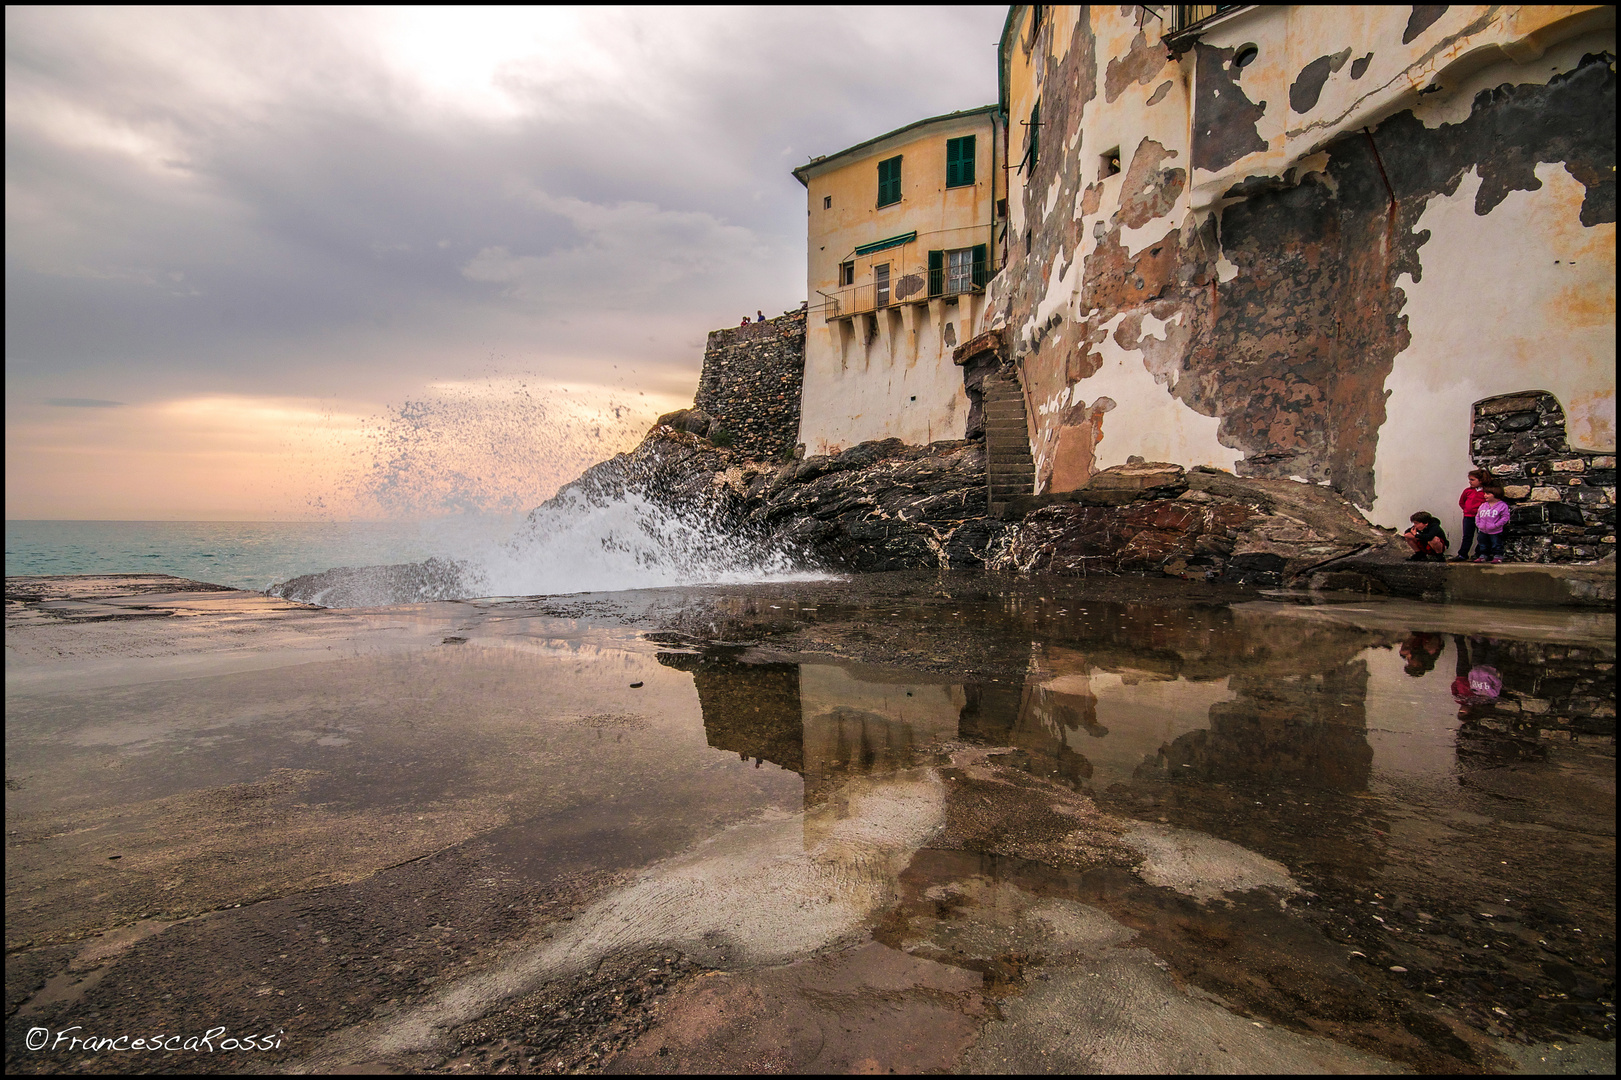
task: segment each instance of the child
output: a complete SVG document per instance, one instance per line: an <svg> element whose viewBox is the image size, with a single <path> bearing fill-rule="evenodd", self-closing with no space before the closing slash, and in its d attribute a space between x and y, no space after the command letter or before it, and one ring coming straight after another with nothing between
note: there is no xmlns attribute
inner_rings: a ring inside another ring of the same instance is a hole
<svg viewBox="0 0 1621 1080"><path fill-rule="evenodd" d="M1447 539L1437 519L1426 511L1420 511L1411 515L1412 526L1402 535L1413 552L1408 561L1444 561Z"/></svg>
<svg viewBox="0 0 1621 1080"><path fill-rule="evenodd" d="M1473 561L1477 563L1502 563L1504 550L1503 531L1511 517L1511 509L1504 499L1504 493L1501 487L1493 483L1481 486L1483 500L1476 513L1476 527L1478 531L1477 556Z"/></svg>
<svg viewBox="0 0 1621 1080"><path fill-rule="evenodd" d="M1453 561L1467 561L1476 533L1476 513L1484 498L1481 489L1490 479L1489 473L1483 469L1475 469L1468 474L1468 485L1459 498L1459 505L1463 515L1463 532L1459 550Z"/></svg>

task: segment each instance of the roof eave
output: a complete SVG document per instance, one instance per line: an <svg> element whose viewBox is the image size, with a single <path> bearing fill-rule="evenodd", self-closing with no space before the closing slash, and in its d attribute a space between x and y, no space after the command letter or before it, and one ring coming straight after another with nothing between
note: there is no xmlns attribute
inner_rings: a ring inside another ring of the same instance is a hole
<svg viewBox="0 0 1621 1080"><path fill-rule="evenodd" d="M909 131L930 124L968 117L998 113L1001 109L1000 104L992 104L921 119L834 153L815 158L810 161L791 170L792 175L808 188L808 179L810 171Z"/></svg>

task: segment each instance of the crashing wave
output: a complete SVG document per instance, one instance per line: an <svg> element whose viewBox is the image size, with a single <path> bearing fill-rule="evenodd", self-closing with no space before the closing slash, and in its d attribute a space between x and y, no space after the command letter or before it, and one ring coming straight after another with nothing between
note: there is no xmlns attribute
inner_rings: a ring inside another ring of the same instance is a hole
<svg viewBox="0 0 1621 1080"><path fill-rule="evenodd" d="M330 607L376 606L489 596L546 595L689 585L816 580L831 576L795 544L741 522L732 493L716 479L724 475L724 463L695 447L696 440L648 439L639 449L599 464L532 511L513 537L449 557L435 557L421 563L334 569L270 586L269 595Z"/></svg>

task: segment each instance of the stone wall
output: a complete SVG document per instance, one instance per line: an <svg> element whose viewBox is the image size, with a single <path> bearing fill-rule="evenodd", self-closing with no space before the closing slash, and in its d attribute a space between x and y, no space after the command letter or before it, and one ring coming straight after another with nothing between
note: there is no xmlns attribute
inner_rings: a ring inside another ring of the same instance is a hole
<svg viewBox="0 0 1621 1080"><path fill-rule="evenodd" d="M709 332L695 406L715 418L710 439L731 435L732 445L748 457L762 461L790 456L797 442L803 381L806 311L801 309L764 322Z"/></svg>
<svg viewBox="0 0 1621 1080"><path fill-rule="evenodd" d="M1505 554L1509 560L1548 563L1590 561L1615 551L1615 455L1569 448L1564 410L1556 396L1538 390L1484 399L1474 404L1470 454L1476 466L1488 469L1501 483L1514 509L1505 537Z"/></svg>

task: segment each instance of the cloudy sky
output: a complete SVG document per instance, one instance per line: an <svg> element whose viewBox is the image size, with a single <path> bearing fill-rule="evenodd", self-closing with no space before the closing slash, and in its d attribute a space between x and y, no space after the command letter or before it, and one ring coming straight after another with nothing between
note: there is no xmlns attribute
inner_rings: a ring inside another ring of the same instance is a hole
<svg viewBox="0 0 1621 1080"><path fill-rule="evenodd" d="M691 403L706 331L804 300L804 192L791 167L919 118L996 100L995 44L1007 9L656 9L160 10L6 8L6 514L8 518L266 519L515 508L640 434L656 413Z"/></svg>

